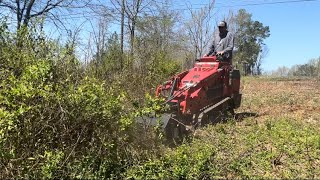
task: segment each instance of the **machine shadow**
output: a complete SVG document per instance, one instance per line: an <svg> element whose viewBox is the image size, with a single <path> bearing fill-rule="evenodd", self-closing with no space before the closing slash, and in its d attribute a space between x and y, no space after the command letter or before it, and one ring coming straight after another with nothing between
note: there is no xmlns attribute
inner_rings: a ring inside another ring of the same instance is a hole
<svg viewBox="0 0 320 180"><path fill-rule="evenodd" d="M239 122L243 121L245 118L252 117L258 117L259 115L257 113L251 112L232 113L230 113L229 111L228 113L218 114L214 114L216 115L212 118L210 118L209 122L204 123L204 127L205 126L209 124L214 125L218 123L226 123L230 121L231 120L235 120L233 121Z"/></svg>
<svg viewBox="0 0 320 180"><path fill-rule="evenodd" d="M237 121L242 121L246 118L251 117L259 117L259 114L252 112L240 112L242 113L237 113L234 115L234 119Z"/></svg>

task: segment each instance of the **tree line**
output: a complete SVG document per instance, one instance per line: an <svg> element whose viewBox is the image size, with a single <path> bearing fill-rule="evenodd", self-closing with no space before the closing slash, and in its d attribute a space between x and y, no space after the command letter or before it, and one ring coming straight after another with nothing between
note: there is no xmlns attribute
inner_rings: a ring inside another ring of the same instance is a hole
<svg viewBox="0 0 320 180"><path fill-rule="evenodd" d="M77 56L84 62L102 61L104 55L111 38L120 45L117 50L123 55L126 54L126 57L119 56L114 59L112 63L118 63L115 66L122 68L129 63L135 67L148 61L153 61L146 57L150 51L163 52L182 65L183 68L191 68L194 60L206 54L212 41L213 35L217 30L215 21L216 15L214 7L215 0L200 9L194 9L186 3L186 9L182 10L171 8L174 2L167 0L163 1L145 0L120 0L100 1L84 0L86 1L72 0L43 0L17 1L1 0L0 7L3 11L1 18L10 18L10 23L12 30L18 30L24 27L29 27L33 24L38 23L40 29L46 28L54 29L63 36L68 36L70 41L74 42L78 49ZM252 15L241 8L237 13L228 13L223 20L228 22L230 31L235 34L235 54L233 62L245 74L258 75L262 73L261 64L268 52L268 48L264 41L270 34L269 27L264 25L260 22L252 19ZM145 53L141 48L148 49ZM84 35L84 30L89 32Z"/></svg>
<svg viewBox="0 0 320 180"><path fill-rule="evenodd" d="M293 76L306 77L320 77L320 57L312 59L310 59L307 63L303 64L298 64L291 67L282 66L277 68L276 70L272 71L270 75L275 76L283 76L288 77Z"/></svg>

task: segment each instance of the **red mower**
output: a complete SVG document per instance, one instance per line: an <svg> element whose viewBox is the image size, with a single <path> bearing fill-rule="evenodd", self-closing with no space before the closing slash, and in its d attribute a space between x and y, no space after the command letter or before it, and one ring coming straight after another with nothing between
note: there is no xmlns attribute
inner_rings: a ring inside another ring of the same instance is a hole
<svg viewBox="0 0 320 180"><path fill-rule="evenodd" d="M161 118L167 138L174 139L199 126L202 125L217 121L220 115L224 114L227 112L234 113L234 109L238 108L241 102L240 83L240 74L239 70L233 68L232 63L223 61L222 57L218 56L211 56L209 57L203 57L197 60L196 61L193 68L187 71L181 73L174 76L168 81L163 84L158 86L156 92L156 96L165 98L166 102L169 106L169 111L162 116Z"/></svg>

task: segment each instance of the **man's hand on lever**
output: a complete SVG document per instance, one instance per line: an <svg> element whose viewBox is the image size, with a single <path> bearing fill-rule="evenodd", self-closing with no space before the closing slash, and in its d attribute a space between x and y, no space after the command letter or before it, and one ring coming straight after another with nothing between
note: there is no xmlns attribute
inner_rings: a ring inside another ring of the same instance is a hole
<svg viewBox="0 0 320 180"><path fill-rule="evenodd" d="M224 51L221 51L217 52L217 55L223 55L224 53Z"/></svg>

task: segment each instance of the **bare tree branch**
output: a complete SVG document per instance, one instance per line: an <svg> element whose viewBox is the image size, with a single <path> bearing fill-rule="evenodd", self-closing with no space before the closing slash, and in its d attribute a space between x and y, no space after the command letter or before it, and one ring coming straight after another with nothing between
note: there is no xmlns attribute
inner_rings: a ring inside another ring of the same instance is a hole
<svg viewBox="0 0 320 180"><path fill-rule="evenodd" d="M190 14L191 14L191 19L185 24L188 33L191 44L193 47L195 58L196 58L203 55L206 47L208 46L211 41L212 31L212 22L211 17L213 16L212 12L214 5L214 1L212 1L208 6L196 11L194 10L189 6L188 6Z"/></svg>
<svg viewBox="0 0 320 180"><path fill-rule="evenodd" d="M57 15L63 11L59 11L61 10L68 10L68 11L74 8L84 8L88 6L90 1L92 0L86 0L82 1L78 0L45 0L41 1L31 0L15 0L3 2L5 1L1 0L0 3L0 7L3 7L8 9L11 13L15 14L15 16L17 20L17 29L21 29L21 25L28 26L31 19L42 16L44 17L48 17L48 15L56 14L54 19L58 20L56 15Z"/></svg>
<svg viewBox="0 0 320 180"><path fill-rule="evenodd" d="M0 3L0 7L3 7L8 8L12 11L16 11L17 9L14 5L7 3Z"/></svg>
<svg viewBox="0 0 320 180"><path fill-rule="evenodd" d="M23 24L27 26L29 21L31 17L30 16L31 10L35 1L36 0L31 0L28 5L26 11L26 12L24 16L24 20Z"/></svg>

